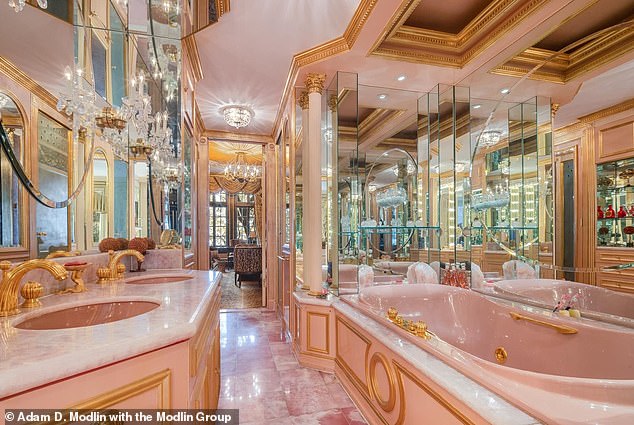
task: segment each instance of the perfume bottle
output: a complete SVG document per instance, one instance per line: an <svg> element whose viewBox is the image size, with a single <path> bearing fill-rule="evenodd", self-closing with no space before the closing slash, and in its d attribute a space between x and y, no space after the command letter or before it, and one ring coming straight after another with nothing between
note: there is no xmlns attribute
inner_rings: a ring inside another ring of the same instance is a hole
<svg viewBox="0 0 634 425"><path fill-rule="evenodd" d="M617 212L617 217L619 218L623 218L627 217L627 211L624 206L620 206L618 213Z"/></svg>
<svg viewBox="0 0 634 425"><path fill-rule="evenodd" d="M605 212L605 218L615 218L616 216L615 212L611 204L610 204Z"/></svg>
<svg viewBox="0 0 634 425"><path fill-rule="evenodd" d="M598 206L597 209L597 218L599 219L603 219L604 217L604 213L600 206ZM634 208L634 205L633 206Z"/></svg>

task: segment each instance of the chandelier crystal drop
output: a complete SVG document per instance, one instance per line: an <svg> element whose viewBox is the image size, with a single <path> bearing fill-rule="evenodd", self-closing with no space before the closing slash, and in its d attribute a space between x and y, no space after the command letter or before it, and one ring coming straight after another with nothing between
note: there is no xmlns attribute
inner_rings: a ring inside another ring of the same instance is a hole
<svg viewBox="0 0 634 425"><path fill-rule="evenodd" d="M225 167L224 172L225 177L230 180L244 183L252 182L260 177L260 168L255 165L249 165L246 159L246 152L236 152L236 158Z"/></svg>
<svg viewBox="0 0 634 425"><path fill-rule="evenodd" d="M253 116L253 112L248 108L243 106L231 105L232 106L227 106L221 109L224 119L227 124L236 128L237 129L248 126Z"/></svg>
<svg viewBox="0 0 634 425"><path fill-rule="evenodd" d="M490 147L495 145L501 140L502 132L495 130L489 130L481 132L480 139L479 145L483 147Z"/></svg>

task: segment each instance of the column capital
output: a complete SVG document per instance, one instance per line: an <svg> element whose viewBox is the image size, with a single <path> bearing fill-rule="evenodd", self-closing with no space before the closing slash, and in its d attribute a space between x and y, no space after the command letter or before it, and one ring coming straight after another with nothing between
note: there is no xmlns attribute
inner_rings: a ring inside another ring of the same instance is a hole
<svg viewBox="0 0 634 425"><path fill-rule="evenodd" d="M328 106L331 112L335 112L337 107L338 101L338 96L335 94L331 94L328 99Z"/></svg>
<svg viewBox="0 0 634 425"><path fill-rule="evenodd" d="M306 91L302 91L298 99L298 103L302 110L307 110L309 107L309 101L308 92Z"/></svg>
<svg viewBox="0 0 634 425"><path fill-rule="evenodd" d="M326 77L326 74L312 73L308 73L305 80L305 85L308 90L308 94L315 93L323 94L322 93Z"/></svg>
<svg viewBox="0 0 634 425"><path fill-rule="evenodd" d="M551 117L554 119L557 113L559 108L560 108L560 104L556 103L552 103L551 106Z"/></svg>

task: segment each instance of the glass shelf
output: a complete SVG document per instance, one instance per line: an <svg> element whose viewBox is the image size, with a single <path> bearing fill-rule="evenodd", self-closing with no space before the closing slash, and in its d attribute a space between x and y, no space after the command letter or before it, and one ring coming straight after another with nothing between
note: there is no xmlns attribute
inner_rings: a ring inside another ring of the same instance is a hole
<svg viewBox="0 0 634 425"><path fill-rule="evenodd" d="M620 186L616 187L601 187L597 188L597 192L599 193L603 193L608 192L608 193L615 192L619 192L634 193L634 186Z"/></svg>
<svg viewBox="0 0 634 425"><path fill-rule="evenodd" d="M487 228L490 230L504 231L515 230L538 230L538 226L523 226L525 227L519 226L488 226ZM474 227L471 229L476 230L482 230L485 228L483 227Z"/></svg>
<svg viewBox="0 0 634 425"><path fill-rule="evenodd" d="M418 230L428 230L426 229L438 230L441 228L437 226L361 226L360 230L367 232L377 232L382 230L387 231L384 233L393 232L399 232Z"/></svg>
<svg viewBox="0 0 634 425"><path fill-rule="evenodd" d="M634 220L634 216L626 216L628 217L617 218L619 217L609 218L598 218L597 221L600 222L608 222L621 221Z"/></svg>

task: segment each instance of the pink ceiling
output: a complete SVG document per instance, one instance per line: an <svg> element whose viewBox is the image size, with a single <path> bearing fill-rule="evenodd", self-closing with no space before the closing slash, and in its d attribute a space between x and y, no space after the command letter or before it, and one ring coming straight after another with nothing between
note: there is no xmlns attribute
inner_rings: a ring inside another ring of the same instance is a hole
<svg viewBox="0 0 634 425"><path fill-rule="evenodd" d="M237 133L271 134L278 107L293 55L342 35L360 0L296 0L290 1L268 0L232 0L230 12L224 15L218 22L195 35L200 53L204 76L197 86L197 98L206 129L236 131L224 122L219 110L224 106L231 104L247 105L255 111L249 127L240 129Z"/></svg>

